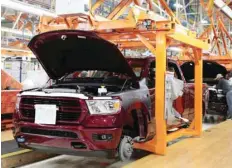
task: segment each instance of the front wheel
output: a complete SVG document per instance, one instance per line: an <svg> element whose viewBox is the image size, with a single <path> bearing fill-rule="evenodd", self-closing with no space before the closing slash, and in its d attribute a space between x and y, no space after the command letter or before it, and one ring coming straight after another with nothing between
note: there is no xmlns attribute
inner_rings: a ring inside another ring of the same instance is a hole
<svg viewBox="0 0 232 168"><path fill-rule="evenodd" d="M124 136L121 140L120 144L119 145L118 151L119 157L121 161L127 161L131 159L133 152L133 139L129 136Z"/></svg>

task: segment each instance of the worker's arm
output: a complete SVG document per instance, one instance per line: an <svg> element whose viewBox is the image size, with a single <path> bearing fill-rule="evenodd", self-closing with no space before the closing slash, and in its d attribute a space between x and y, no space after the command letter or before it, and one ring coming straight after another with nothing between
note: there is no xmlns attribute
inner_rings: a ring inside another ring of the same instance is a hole
<svg viewBox="0 0 232 168"><path fill-rule="evenodd" d="M216 89L222 89L222 80L219 80L218 84L216 85Z"/></svg>

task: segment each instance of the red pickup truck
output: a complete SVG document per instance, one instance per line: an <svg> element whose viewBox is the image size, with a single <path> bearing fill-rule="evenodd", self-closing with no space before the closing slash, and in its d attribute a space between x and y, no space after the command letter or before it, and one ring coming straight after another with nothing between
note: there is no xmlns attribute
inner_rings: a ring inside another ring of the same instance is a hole
<svg viewBox="0 0 232 168"><path fill-rule="evenodd" d="M14 126L15 124L14 136L20 147L42 150L63 154L114 157L118 155L122 160L130 159L133 151L132 144L134 139L141 140L142 142L147 141L154 137L155 133L155 129L147 129L152 125L151 120L154 116L155 84L154 80L155 76L155 57L137 58L125 58L117 47L113 44L97 36L94 32L90 32L74 30L60 30L41 34L34 37L29 43L29 47L33 52L42 65L49 76L55 83L49 87L37 88L21 92L18 96L16 108L14 115ZM168 67L174 69L178 79L184 81L184 95L174 103L175 108L181 113L182 117L186 118L192 121L194 113L194 84L186 83L184 76L178 64L172 60L168 60ZM180 121L177 125L168 126L168 129L185 127L188 126Z"/></svg>
<svg viewBox="0 0 232 168"><path fill-rule="evenodd" d="M222 74L224 77L228 73L226 68L224 66L212 61L203 61L203 81L206 85L207 83L207 88L206 92L203 93L207 94L205 96L206 99L204 105L205 109L204 114L204 122L209 122L214 123L215 121L222 120L226 119L227 115L228 105L227 107L226 97L222 92L221 90L218 90L212 86L216 85L219 82L215 80L215 78L217 74ZM194 81L194 63L192 62L186 62L181 65L181 67L182 71L186 80L186 82L191 83L195 82Z"/></svg>

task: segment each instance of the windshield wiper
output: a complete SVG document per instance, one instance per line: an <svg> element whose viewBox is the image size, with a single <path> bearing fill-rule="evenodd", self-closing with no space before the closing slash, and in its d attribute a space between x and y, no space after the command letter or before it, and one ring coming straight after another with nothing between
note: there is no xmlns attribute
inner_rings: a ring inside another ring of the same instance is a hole
<svg viewBox="0 0 232 168"><path fill-rule="evenodd" d="M62 82L63 82L63 80L71 73L66 73L66 74L57 80L57 81ZM57 83L57 82L56 81L56 83Z"/></svg>

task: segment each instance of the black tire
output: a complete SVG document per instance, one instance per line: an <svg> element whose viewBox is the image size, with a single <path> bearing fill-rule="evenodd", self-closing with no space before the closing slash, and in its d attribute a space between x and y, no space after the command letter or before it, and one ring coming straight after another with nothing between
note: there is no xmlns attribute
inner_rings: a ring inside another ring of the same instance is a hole
<svg viewBox="0 0 232 168"><path fill-rule="evenodd" d="M208 117L205 116L204 119L204 123L208 123L209 122Z"/></svg>
<svg viewBox="0 0 232 168"><path fill-rule="evenodd" d="M131 158L133 154L133 139L129 136L124 136L121 140L119 145L118 152L119 157L121 161L129 161Z"/></svg>
<svg viewBox="0 0 232 168"><path fill-rule="evenodd" d="M210 122L211 123L215 123L215 120L213 116L212 116L209 118Z"/></svg>
<svg viewBox="0 0 232 168"><path fill-rule="evenodd" d="M206 111L205 107L205 103L203 101L203 103L202 106L203 104L202 111L202 119L205 119Z"/></svg>
<svg viewBox="0 0 232 168"><path fill-rule="evenodd" d="M226 115L224 116L223 117L223 121L227 120L227 115Z"/></svg>

